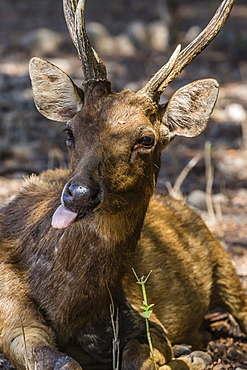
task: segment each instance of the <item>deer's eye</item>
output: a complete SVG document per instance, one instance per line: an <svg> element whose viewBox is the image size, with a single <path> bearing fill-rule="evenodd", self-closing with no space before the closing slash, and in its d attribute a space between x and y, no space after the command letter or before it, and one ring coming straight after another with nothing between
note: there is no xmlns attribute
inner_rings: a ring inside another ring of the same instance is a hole
<svg viewBox="0 0 247 370"><path fill-rule="evenodd" d="M66 143L68 147L72 147L74 144L74 138L73 131L71 129L67 128L63 131L65 131L67 136Z"/></svg>
<svg viewBox="0 0 247 370"><path fill-rule="evenodd" d="M142 147L148 149L152 148L154 144L155 141L153 136L144 136L139 139L138 140L136 143L135 147Z"/></svg>

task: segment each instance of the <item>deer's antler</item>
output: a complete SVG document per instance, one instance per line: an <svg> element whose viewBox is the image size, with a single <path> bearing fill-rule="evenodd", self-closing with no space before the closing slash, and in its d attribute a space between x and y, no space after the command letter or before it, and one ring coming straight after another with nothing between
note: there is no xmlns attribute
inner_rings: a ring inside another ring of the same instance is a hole
<svg viewBox="0 0 247 370"><path fill-rule="evenodd" d="M75 46L78 52L79 57L82 63L82 67L85 79L86 82L95 81L107 81L107 73L105 65L94 49L91 47L86 31L84 15L85 0L63 0L64 12L67 25L70 35Z"/></svg>
<svg viewBox="0 0 247 370"><path fill-rule="evenodd" d="M145 96L154 101L158 100L160 96L169 83L194 59L214 38L222 28L225 22L229 15L235 0L223 0L217 10L215 14L204 30L184 49L180 52L177 48L176 50L170 59L150 80L145 87L144 87L137 93Z"/></svg>

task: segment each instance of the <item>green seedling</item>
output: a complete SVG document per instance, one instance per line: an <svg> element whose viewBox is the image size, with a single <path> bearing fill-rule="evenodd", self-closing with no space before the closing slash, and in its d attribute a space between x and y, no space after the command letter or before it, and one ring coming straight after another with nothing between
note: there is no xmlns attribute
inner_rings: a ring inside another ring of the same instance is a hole
<svg viewBox="0 0 247 370"><path fill-rule="evenodd" d="M141 285L143 297L143 306L139 307L144 311L140 314L145 318L146 328L147 338L149 346L151 357L154 364L154 369L157 370L157 367L154 354L149 325L149 319L153 311L150 309L155 305L153 304L148 304L147 300L147 296L146 289L145 285L149 277L152 272L152 269L149 273L146 278L143 276L139 279L134 269L132 268L135 278L136 276L137 284Z"/></svg>

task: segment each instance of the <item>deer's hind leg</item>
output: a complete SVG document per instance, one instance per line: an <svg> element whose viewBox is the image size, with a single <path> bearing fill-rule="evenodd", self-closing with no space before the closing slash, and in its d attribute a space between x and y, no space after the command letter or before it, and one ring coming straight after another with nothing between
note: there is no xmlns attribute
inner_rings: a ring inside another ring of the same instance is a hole
<svg viewBox="0 0 247 370"><path fill-rule="evenodd" d="M247 296L241 284L240 280L230 259L227 253L223 249L223 254L221 250L220 256L214 270L214 275L212 296L211 301L213 306L219 306L226 309L230 313L231 313L238 323L243 333L247 334Z"/></svg>
<svg viewBox="0 0 247 370"><path fill-rule="evenodd" d="M24 274L15 264L8 262L0 256L0 349L9 359L18 370L27 369L47 370L58 369L78 370L82 368L77 363L69 357L55 349L53 341L53 331L47 326L39 313L35 304L30 298L30 294Z"/></svg>

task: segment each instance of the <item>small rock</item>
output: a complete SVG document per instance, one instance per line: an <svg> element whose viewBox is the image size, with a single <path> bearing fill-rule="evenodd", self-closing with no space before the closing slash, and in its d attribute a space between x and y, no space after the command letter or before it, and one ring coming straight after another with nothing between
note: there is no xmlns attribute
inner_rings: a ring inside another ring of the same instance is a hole
<svg viewBox="0 0 247 370"><path fill-rule="evenodd" d="M191 27L190 27L185 36L185 42L188 44L198 36L198 35L201 31L201 27L197 26L199 25L195 25Z"/></svg>
<svg viewBox="0 0 247 370"><path fill-rule="evenodd" d="M190 354L191 352L191 346L185 345L187 344L183 344L181 345L177 345L173 346L174 357L176 357L176 358L181 356Z"/></svg>
<svg viewBox="0 0 247 370"><path fill-rule="evenodd" d="M212 360L211 356L207 353L202 351L194 351L189 354L190 355L181 356L180 358L182 359L190 365L191 364L193 364L193 369L198 370L202 370L213 361Z"/></svg>
<svg viewBox="0 0 247 370"><path fill-rule="evenodd" d="M223 204L227 203L228 199L228 198L225 194L221 193L216 194L212 195L212 198L213 204Z"/></svg>
<svg viewBox="0 0 247 370"><path fill-rule="evenodd" d="M141 21L136 21L134 22L129 24L127 28L126 33L135 46L137 46L137 47L145 50L149 48L149 33L147 24Z"/></svg>
<svg viewBox="0 0 247 370"><path fill-rule="evenodd" d="M227 104L226 110L227 116L229 120L233 122L240 123L244 121L247 117L247 115L246 111L241 104L233 103L228 105Z"/></svg>
<svg viewBox="0 0 247 370"><path fill-rule="evenodd" d="M244 206L246 204L247 200L247 189L243 188L240 188L235 192L234 196L231 200L234 205L240 205Z"/></svg>
<svg viewBox="0 0 247 370"><path fill-rule="evenodd" d="M92 45L99 54L102 53L110 54L114 52L115 46L114 39L110 34L106 28L101 23L95 22L89 22L87 26L87 33L89 38Z"/></svg>
<svg viewBox="0 0 247 370"><path fill-rule="evenodd" d="M203 351L194 351L191 353L191 357L195 358L199 358L207 365L211 363L212 361L212 357L207 353Z"/></svg>
<svg viewBox="0 0 247 370"><path fill-rule="evenodd" d="M124 34L119 34L115 39L115 52L123 56L129 56L134 55L135 51L135 48L133 44L128 36Z"/></svg>
<svg viewBox="0 0 247 370"><path fill-rule="evenodd" d="M160 51L162 52L167 50L169 45L169 30L165 23L161 21L155 21L150 24L149 29L149 37L150 47L155 50Z"/></svg>
<svg viewBox="0 0 247 370"><path fill-rule="evenodd" d="M20 44L25 48L31 50L29 51L39 50L39 53L50 53L56 51L61 45L63 40L61 35L58 33L52 30L45 28L40 28L36 30L34 30L23 35L20 40Z"/></svg>
<svg viewBox="0 0 247 370"><path fill-rule="evenodd" d="M200 190L195 190L191 192L187 198L187 202L194 207L195 207L202 210L207 210L206 195L206 194L204 191Z"/></svg>

